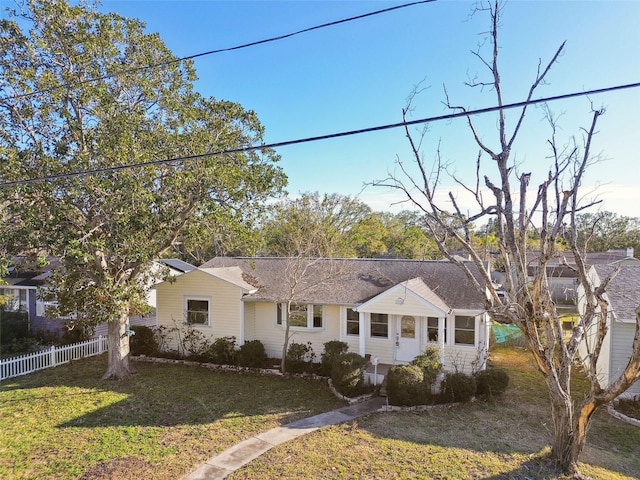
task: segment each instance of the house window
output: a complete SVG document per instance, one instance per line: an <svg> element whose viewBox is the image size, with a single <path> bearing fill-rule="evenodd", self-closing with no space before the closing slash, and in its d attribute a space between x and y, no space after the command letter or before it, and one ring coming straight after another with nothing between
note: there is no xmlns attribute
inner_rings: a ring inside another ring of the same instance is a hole
<svg viewBox="0 0 640 480"><path fill-rule="evenodd" d="M438 327L439 319L436 317L428 317L427 322L427 326L428 342L432 342L437 343L438 341L438 331L439 331ZM444 324L444 333L443 331L444 336L443 340L445 344L447 336L446 333L447 327L447 323L445 319Z"/></svg>
<svg viewBox="0 0 640 480"><path fill-rule="evenodd" d="M401 319L401 338L411 338L416 339L416 322L414 316L403 316Z"/></svg>
<svg viewBox="0 0 640 480"><path fill-rule="evenodd" d="M283 324L283 320L285 316L284 311L284 304L280 303L276 303L276 324L280 326L284 325Z"/></svg>
<svg viewBox="0 0 640 480"><path fill-rule="evenodd" d="M359 313L355 311L355 310L351 308L346 308L346 334L351 335L358 336L360 332L359 331Z"/></svg>
<svg viewBox="0 0 640 480"><path fill-rule="evenodd" d="M475 345L475 317L471 316L455 316L455 344L466 345Z"/></svg>
<svg viewBox="0 0 640 480"><path fill-rule="evenodd" d="M205 298L186 298L186 320L188 324L201 325L210 325L210 316L211 312L210 307L210 300Z"/></svg>
<svg viewBox="0 0 640 480"><path fill-rule="evenodd" d="M307 327L308 323L308 305L304 304L291 304L291 310L288 318L290 327Z"/></svg>
<svg viewBox="0 0 640 480"><path fill-rule="evenodd" d="M23 289L0 288L0 297L1 295L0 307L6 311L25 312L27 311L27 290Z"/></svg>
<svg viewBox="0 0 640 480"><path fill-rule="evenodd" d="M313 305L313 310L312 308L313 316L312 322L313 328L322 328L323 326L323 306L321 305Z"/></svg>
<svg viewBox="0 0 640 480"><path fill-rule="evenodd" d="M290 312L288 316L289 327L306 328L312 329L310 328L320 329L324 327L324 305L302 304L298 304L292 303L290 307ZM279 304L277 321L278 325L283 325L283 319L287 317L286 313L285 304Z"/></svg>
<svg viewBox="0 0 640 480"><path fill-rule="evenodd" d="M370 332L371 337L388 338L388 327L389 323L387 314L377 313L370 313Z"/></svg>

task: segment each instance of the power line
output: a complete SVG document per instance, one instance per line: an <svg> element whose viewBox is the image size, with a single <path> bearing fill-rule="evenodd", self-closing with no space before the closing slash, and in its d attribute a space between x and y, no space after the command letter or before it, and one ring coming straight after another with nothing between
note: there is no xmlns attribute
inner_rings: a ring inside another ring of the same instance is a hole
<svg viewBox="0 0 640 480"><path fill-rule="evenodd" d="M437 0L420 0L405 4L398 5L375 11L310 27L290 33L229 47L207 51L163 62L139 67L135 67L77 82L70 84L64 84L51 88L18 95L4 97L0 97L0 101L8 100L12 100L34 96L39 94L52 92L63 88L80 86L86 84L108 79L125 74L142 72L153 69L164 67L187 60L191 60L197 58L210 55L238 50L281 40L316 30L373 16L421 4L434 2Z"/></svg>
<svg viewBox="0 0 640 480"><path fill-rule="evenodd" d="M149 161L130 164L79 171L0 183L0 187L4 187L28 184L43 181L55 180L93 174L119 171L132 168L138 168L155 165L183 162L204 158L229 154L242 153L265 149L270 149L298 144L307 143L403 127L487 113L538 104L584 96L600 94L620 90L640 87L640 82L560 95L496 106L458 112L415 120L329 134L279 142L219 151L202 154Z"/></svg>

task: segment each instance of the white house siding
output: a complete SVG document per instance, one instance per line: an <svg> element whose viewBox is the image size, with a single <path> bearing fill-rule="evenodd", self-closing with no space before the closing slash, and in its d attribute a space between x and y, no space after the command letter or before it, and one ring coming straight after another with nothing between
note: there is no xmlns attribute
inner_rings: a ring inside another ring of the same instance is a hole
<svg viewBox="0 0 640 480"><path fill-rule="evenodd" d="M338 336L335 338L341 341L346 343L348 346L348 351L351 352L359 353L360 343L360 335L347 335L347 327L346 323L347 307L337 307L339 310L339 316L340 320Z"/></svg>
<svg viewBox="0 0 640 480"><path fill-rule="evenodd" d="M635 330L635 323L626 323L614 322L610 330L611 336L611 351L610 380L615 381L619 376L627 365L632 346ZM636 382L630 389L621 396L624 397L632 397L640 395L640 382ZM607 358L609 358L609 352L607 352Z"/></svg>
<svg viewBox="0 0 640 480"><path fill-rule="evenodd" d="M280 326L276 325L276 304L264 302L251 302L254 306L255 313L254 326L254 332L252 337L247 336L245 340L259 340L264 344L266 352L269 357L277 358L281 357L284 335L284 331Z"/></svg>
<svg viewBox="0 0 640 480"><path fill-rule="evenodd" d="M243 302L244 314L244 331L245 341L250 340L256 339L256 324L255 320L256 316L256 304L252 302Z"/></svg>
<svg viewBox="0 0 640 480"><path fill-rule="evenodd" d="M598 378L603 385L609 385L610 381L611 363L611 354L612 350L611 343L612 339L611 332L611 321L609 318L607 321L609 329L605 337L598 360L596 368ZM588 358L589 352L592 352L598 336L599 326L598 322L594 322L586 331L583 339L579 345L578 352L581 360L586 368L588 365ZM578 311L583 312L585 308L584 303L584 297L579 289L578 302Z"/></svg>
<svg viewBox="0 0 640 480"><path fill-rule="evenodd" d="M255 323L252 338L246 337L247 340L259 340L265 345L265 349L270 357L280 358L282 354L282 347L284 339L284 327L276 325L276 304L264 302L245 302L255 304ZM290 335L290 343L304 343L310 342L319 362L324 347L324 343L333 340L338 340L340 333L340 306L326 305L324 309L324 329L307 329L291 328ZM357 342L355 350L349 349L357 352Z"/></svg>
<svg viewBox="0 0 640 480"><path fill-rule="evenodd" d="M178 276L173 282L165 282L157 285L157 324L160 326L185 328L185 296L206 297L210 299L210 307L212 312L211 325L193 325L194 329L200 331L211 341L221 337L234 336L239 340L241 336L241 301L242 289L236 286L205 273L196 270L187 275ZM174 335L169 348L177 348L177 340Z"/></svg>

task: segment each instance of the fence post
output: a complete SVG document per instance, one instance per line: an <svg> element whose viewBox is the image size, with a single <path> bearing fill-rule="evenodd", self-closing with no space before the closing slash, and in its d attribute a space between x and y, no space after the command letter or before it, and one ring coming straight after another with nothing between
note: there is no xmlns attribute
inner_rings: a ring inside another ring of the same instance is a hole
<svg viewBox="0 0 640 480"><path fill-rule="evenodd" d="M102 335L99 335L98 340L98 354L102 354L103 352L103 346Z"/></svg>
<svg viewBox="0 0 640 480"><path fill-rule="evenodd" d="M54 367L57 365L56 362L56 350L55 346L51 346L50 351L50 358L51 366Z"/></svg>

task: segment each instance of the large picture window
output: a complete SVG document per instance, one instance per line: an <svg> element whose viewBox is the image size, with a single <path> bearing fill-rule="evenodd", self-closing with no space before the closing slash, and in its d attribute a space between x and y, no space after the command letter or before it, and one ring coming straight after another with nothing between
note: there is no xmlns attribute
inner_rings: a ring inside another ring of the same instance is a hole
<svg viewBox="0 0 640 480"><path fill-rule="evenodd" d="M388 331L389 323L387 314L377 313L370 313L370 333L371 337L384 338L388 338L389 334Z"/></svg>
<svg viewBox="0 0 640 480"><path fill-rule="evenodd" d="M188 324L199 325L210 325L210 319L211 307L209 298L185 298L186 308L186 320Z"/></svg>
<svg viewBox="0 0 640 480"><path fill-rule="evenodd" d="M460 345L475 345L475 317L471 316L455 316L455 344Z"/></svg>
<svg viewBox="0 0 640 480"><path fill-rule="evenodd" d="M359 319L359 313L355 311L355 310L351 308L346 308L346 334L349 335L357 336L360 334Z"/></svg>

